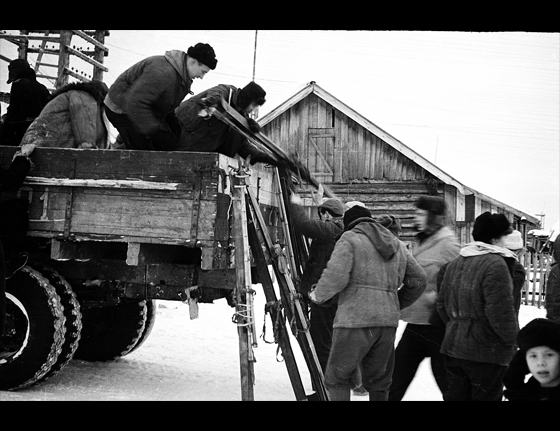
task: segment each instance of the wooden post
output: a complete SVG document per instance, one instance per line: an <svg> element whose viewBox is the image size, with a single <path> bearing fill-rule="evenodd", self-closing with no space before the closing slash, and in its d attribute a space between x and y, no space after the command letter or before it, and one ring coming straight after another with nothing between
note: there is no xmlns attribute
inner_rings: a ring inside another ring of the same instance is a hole
<svg viewBox="0 0 560 431"><path fill-rule="evenodd" d="M67 48L70 45L72 37L72 30L61 30L60 33L59 61L58 66L58 76L56 82L56 89L58 89L67 84L68 84L68 75L65 70L69 69L70 56L69 52Z"/></svg>
<svg viewBox="0 0 560 431"><path fill-rule="evenodd" d="M95 55L94 53L93 59L100 63L103 63L105 54L105 51L98 47L94 45L94 49ZM98 80L103 81L103 69L98 67L94 66L94 70L92 78L94 80ZM95 30L95 34L94 38L101 43L104 44L105 38L105 30Z"/></svg>
<svg viewBox="0 0 560 431"><path fill-rule="evenodd" d="M254 401L253 387L254 383L254 376L252 346L254 335L253 329L254 319L252 305L251 278L251 270L249 256L249 251L245 191L246 187L244 169L240 166L239 171L234 175L232 196L234 241L235 248L236 284L235 294L236 304L236 319L238 326L239 345L240 357L241 389L242 401Z"/></svg>

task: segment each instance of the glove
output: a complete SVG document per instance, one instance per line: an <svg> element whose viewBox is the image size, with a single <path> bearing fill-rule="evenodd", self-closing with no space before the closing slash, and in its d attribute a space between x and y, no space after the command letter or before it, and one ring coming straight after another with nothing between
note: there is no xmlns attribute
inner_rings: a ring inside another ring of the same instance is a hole
<svg viewBox="0 0 560 431"><path fill-rule="evenodd" d="M248 126L250 130L254 133L256 133L260 132L260 126L254 119L248 118L247 117Z"/></svg>

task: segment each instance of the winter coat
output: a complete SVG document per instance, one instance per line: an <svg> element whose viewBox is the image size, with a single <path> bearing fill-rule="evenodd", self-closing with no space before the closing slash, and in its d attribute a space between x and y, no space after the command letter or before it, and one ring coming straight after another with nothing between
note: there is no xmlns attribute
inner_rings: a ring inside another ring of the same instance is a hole
<svg viewBox="0 0 560 431"><path fill-rule="evenodd" d="M335 219L327 221L317 220L309 218L302 207L296 204L291 203L290 208L291 220L295 230L309 238L312 239L308 254L308 258L305 262L299 290L302 295L307 298L313 284L317 283L330 258L335 246L337 238L342 234L343 226L341 219Z"/></svg>
<svg viewBox="0 0 560 431"><path fill-rule="evenodd" d="M369 218L359 218L349 225L336 244L327 266L323 272L315 290L309 296L315 303L323 303L339 293L338 306L333 328L398 327L400 310L409 306L420 297L426 286L427 279L425 273L407 249L404 243L399 240L388 230Z"/></svg>
<svg viewBox="0 0 560 431"><path fill-rule="evenodd" d="M7 145L16 146L20 144L25 132L31 123L39 114L50 98L50 94L47 88L36 80L34 70L30 68L21 71L12 83L10 94L10 101L5 118L0 130L0 145Z"/></svg>
<svg viewBox="0 0 560 431"><path fill-rule="evenodd" d="M40 113L50 98L50 93L47 88L36 80L34 71L30 69L31 72L27 71L22 72L24 75L13 81L10 93L10 103L7 110L5 122L16 122L33 121Z"/></svg>
<svg viewBox="0 0 560 431"><path fill-rule="evenodd" d="M514 306L512 278L503 256L514 257L513 253L506 249L475 241L461 249L460 256L448 264L437 300L437 309L446 326L445 336L442 345L441 352L452 357L473 361L490 363L507 366L515 352L515 340L519 328Z"/></svg>
<svg viewBox="0 0 560 431"><path fill-rule="evenodd" d="M168 121L170 117L175 118L174 111L190 91L193 80L189 76L187 68L187 54L178 50L171 50L162 55L149 57L137 63L121 74L111 86L105 100L105 105L114 113L126 115L138 131L147 138L153 137L156 133L171 134L177 137L177 131L172 126L172 122ZM155 148L132 148L139 149L153 150Z"/></svg>
<svg viewBox="0 0 560 431"><path fill-rule="evenodd" d="M209 106L218 106L222 98L236 110L238 95L241 90L232 85L221 84L202 92L182 102L174 112L181 127L181 132L178 149L182 151L205 152L218 152L233 158L237 153L244 158L251 154L258 154L248 144L246 138L231 128L226 124L214 116L204 117L199 115L200 111Z"/></svg>
<svg viewBox="0 0 560 431"><path fill-rule="evenodd" d="M39 147L80 148L81 144L88 143L90 147L103 149L107 148L107 131L103 121L102 98L98 100L89 90L87 84L76 84L68 86L68 90L56 95L45 107L39 116L29 127L22 140L22 144L32 143Z"/></svg>
<svg viewBox="0 0 560 431"><path fill-rule="evenodd" d="M427 279L427 286L421 297L415 302L401 312L401 320L409 323L422 325L431 324L442 324L436 309L437 293L437 285L436 285L438 273L441 267L448 262L456 258L459 254L460 248L460 244L453 231L448 226L443 226L421 241L413 246L412 254L416 260L426 273Z"/></svg>
<svg viewBox="0 0 560 431"><path fill-rule="evenodd" d="M11 163L8 169L0 168L0 191L16 190L21 186L31 168L31 162L26 157L18 156Z"/></svg>
<svg viewBox="0 0 560 431"><path fill-rule="evenodd" d="M551 266L546 285L546 298L545 307L547 311L546 317L551 320L558 322L560 322L560 254L560 236L558 236L555 241L553 247L553 256L555 261Z"/></svg>

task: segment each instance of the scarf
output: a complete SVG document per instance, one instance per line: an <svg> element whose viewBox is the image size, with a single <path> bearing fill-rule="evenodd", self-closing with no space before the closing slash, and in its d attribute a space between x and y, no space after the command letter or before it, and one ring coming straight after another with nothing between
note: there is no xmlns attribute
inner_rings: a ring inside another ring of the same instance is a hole
<svg viewBox="0 0 560 431"><path fill-rule="evenodd" d="M460 251L460 255L464 257L469 257L482 255L491 253L500 255L507 258L516 258L516 254L510 250L502 247L490 244L485 243L480 241L474 241L464 246Z"/></svg>

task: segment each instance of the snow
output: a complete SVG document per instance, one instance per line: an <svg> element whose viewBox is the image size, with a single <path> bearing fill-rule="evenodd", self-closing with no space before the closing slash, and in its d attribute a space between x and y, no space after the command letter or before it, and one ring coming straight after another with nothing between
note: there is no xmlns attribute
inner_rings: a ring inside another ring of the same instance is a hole
<svg viewBox="0 0 560 431"><path fill-rule="evenodd" d="M140 348L128 355L115 361L100 363L73 360L57 375L43 382L19 391L0 391L0 401L196 401L241 401L239 354L239 344L236 325L231 321L235 310L228 306L225 300L221 299L212 304L199 304L199 319L190 320L189 305L174 301L157 301L157 318L151 334ZM257 284L257 294L254 298L256 331L258 346L254 349L256 360L254 366L255 374L254 397L255 401L294 401L295 397L284 362L277 360L277 345L264 342L262 337L264 320L264 294ZM404 401L437 401L442 399L430 369L429 360L425 360L421 365L415 378L404 397ZM297 343L293 337L291 342L307 394L312 393L308 370ZM536 317L545 317L545 310L522 304L520 314L521 327ZM265 339L272 342L272 326L267 315ZM353 396L351 401L368 401L368 396ZM397 335L397 341L405 327L400 326Z"/></svg>

